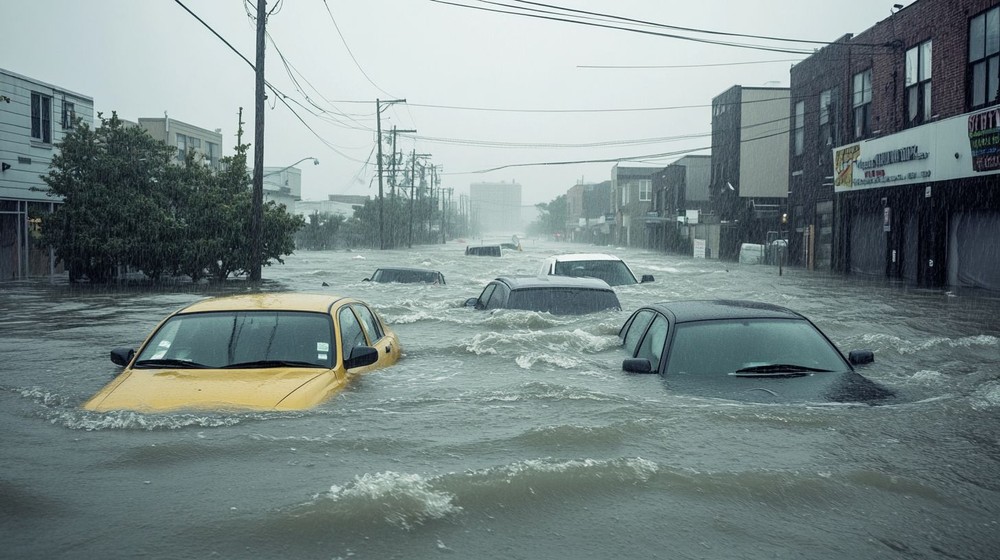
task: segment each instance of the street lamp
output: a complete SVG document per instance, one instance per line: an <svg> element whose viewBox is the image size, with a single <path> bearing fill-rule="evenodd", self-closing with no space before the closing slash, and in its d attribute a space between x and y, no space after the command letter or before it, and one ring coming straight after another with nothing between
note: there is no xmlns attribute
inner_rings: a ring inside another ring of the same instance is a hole
<svg viewBox="0 0 1000 560"><path fill-rule="evenodd" d="M304 161L312 159L314 165L319 165L319 160L314 157L305 157L294 163L285 167L263 174L264 177L275 174L280 173L295 166Z"/></svg>

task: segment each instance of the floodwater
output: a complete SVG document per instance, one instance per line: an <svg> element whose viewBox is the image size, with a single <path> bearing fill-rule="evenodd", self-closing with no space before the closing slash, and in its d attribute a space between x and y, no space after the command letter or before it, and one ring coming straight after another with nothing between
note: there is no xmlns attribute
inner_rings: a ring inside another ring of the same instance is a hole
<svg viewBox="0 0 1000 560"><path fill-rule="evenodd" d="M996 558L1000 534L1000 301L982 293L955 293L867 283L801 270L708 261L619 248L600 248L528 240L523 251L499 258L465 257L463 243L380 252L300 252L265 270L263 290L334 293L368 300L400 335L405 357L392 368L367 374L318 409L297 413L180 414L89 413L78 407L116 374L107 352L115 346L137 346L165 313L208 295L247 290L240 280L221 288L202 286L93 288L41 282L0 284L0 558L29 558L605 559L610 558ZM843 350L873 348L877 361L860 371L899 392L899 402L886 406L749 404L672 395L657 375L623 375L616 331L635 307L658 300L719 297L756 299L785 305L809 315ZM656 282L617 289L625 310L572 318L506 311L490 314L460 307L497 274L535 274L542 258L555 252L613 251ZM379 285L362 282L379 265L429 266L445 273L447 285Z"/></svg>

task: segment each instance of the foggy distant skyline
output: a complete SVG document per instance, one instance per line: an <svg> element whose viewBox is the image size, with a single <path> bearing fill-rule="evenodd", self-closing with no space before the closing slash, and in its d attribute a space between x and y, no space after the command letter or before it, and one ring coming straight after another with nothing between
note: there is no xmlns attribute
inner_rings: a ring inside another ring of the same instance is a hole
<svg viewBox="0 0 1000 560"><path fill-rule="evenodd" d="M690 151L710 145L712 98L734 85L787 87L789 67L809 52L848 33L858 34L891 14L895 1L847 0L836 3L806 3L788 0L674 2L561 0L545 5L508 0L492 3L469 0L369 0L361 3L330 0L283 0L269 20L265 68L268 81L285 95L298 117L271 93L265 117L265 166L282 167L311 156L321 164L301 166L303 200L325 199L328 194L378 195L375 161L375 99L407 99L382 112L383 133L395 127L418 131L397 136L397 151L430 155L425 161L442 167L441 186L468 195L470 183L513 181L522 185L524 205L549 201L579 182L607 181L616 159L651 155L621 164L666 166ZM237 113L243 107L244 141L254 138L254 71L179 4L189 8L252 62L255 56L253 4L229 0L92 0L33 0L8 3L4 11L8 23L0 37L1 68L94 98L95 111L133 121L163 115L210 130L222 129L224 156L236 145ZM652 23L726 33L815 42L794 42L677 30ZM651 33L686 36L702 41L751 44L780 52L670 38Z"/></svg>

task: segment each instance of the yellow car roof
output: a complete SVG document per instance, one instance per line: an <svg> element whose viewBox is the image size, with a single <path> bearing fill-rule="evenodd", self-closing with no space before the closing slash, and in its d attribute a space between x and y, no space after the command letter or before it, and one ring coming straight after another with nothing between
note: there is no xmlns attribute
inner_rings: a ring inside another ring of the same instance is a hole
<svg viewBox="0 0 1000 560"><path fill-rule="evenodd" d="M324 294L288 293L257 293L209 298L189 305L178 312L180 314L211 311L273 310L294 311L327 312L338 302L354 302L353 298Z"/></svg>

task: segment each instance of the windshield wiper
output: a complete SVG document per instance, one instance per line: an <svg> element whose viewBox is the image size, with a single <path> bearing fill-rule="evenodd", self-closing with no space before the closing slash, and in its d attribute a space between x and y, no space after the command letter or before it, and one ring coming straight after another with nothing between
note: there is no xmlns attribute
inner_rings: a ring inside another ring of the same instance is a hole
<svg viewBox="0 0 1000 560"><path fill-rule="evenodd" d="M731 375L743 377L791 376L801 376L811 372L829 372L830 370L799 365L798 364L771 364L747 367L736 370Z"/></svg>
<svg viewBox="0 0 1000 560"><path fill-rule="evenodd" d="M265 368L276 367L304 367L323 368L327 366L305 361L283 360L259 360L230 364L219 369Z"/></svg>
<svg viewBox="0 0 1000 560"><path fill-rule="evenodd" d="M145 366L156 367L169 367L195 369L203 369L208 367L208 366L188 360L172 359L146 359L137 361L134 365L134 367L141 367Z"/></svg>

